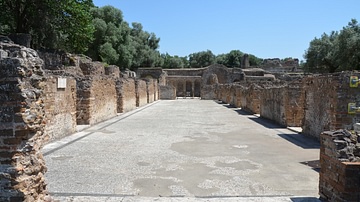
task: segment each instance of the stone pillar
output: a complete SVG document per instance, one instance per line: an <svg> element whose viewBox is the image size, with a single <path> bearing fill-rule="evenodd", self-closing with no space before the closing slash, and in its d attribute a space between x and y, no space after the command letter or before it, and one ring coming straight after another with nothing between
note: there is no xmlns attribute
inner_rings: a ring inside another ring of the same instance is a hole
<svg viewBox="0 0 360 202"><path fill-rule="evenodd" d="M249 59L249 55L248 54L244 54L242 60L241 64L241 68L249 68L250 66Z"/></svg>
<svg viewBox="0 0 360 202"><path fill-rule="evenodd" d="M0 134L1 138L0 145L0 201L46 201L51 199L47 194L44 176L46 168L43 156L40 150L48 138L44 133L45 122L44 119L45 113L43 100L44 98L43 92L45 81L44 73L42 69L43 63L35 51L15 44L0 43Z"/></svg>
<svg viewBox="0 0 360 202"><path fill-rule="evenodd" d="M192 96L191 94L192 98L194 98L195 85L193 80L192 82Z"/></svg>

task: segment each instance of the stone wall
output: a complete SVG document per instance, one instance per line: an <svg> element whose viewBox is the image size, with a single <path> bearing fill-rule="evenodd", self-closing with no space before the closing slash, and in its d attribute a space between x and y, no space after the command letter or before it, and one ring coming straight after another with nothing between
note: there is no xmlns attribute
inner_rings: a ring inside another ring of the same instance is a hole
<svg viewBox="0 0 360 202"><path fill-rule="evenodd" d="M42 69L43 63L34 50L10 43L0 43L0 147L0 201L47 201L47 196L46 185L44 179L46 168L44 160L40 150L48 138L44 132L45 124L44 92L45 80L44 73Z"/></svg>
<svg viewBox="0 0 360 202"><path fill-rule="evenodd" d="M354 124L360 122L360 113L352 114L348 114L348 103L356 103L356 106L360 106L360 100L359 87L355 88L350 88L350 76L360 76L360 73L352 72L345 72L336 74L307 77L303 80L304 82L306 102L305 119L303 127L303 133L309 135L319 138L319 134L323 131L342 129L352 130Z"/></svg>
<svg viewBox="0 0 360 202"><path fill-rule="evenodd" d="M46 114L45 119L46 123L45 132L49 137L50 141L57 140L71 134L75 132L77 123L76 122L76 80L70 77L63 78L66 82L66 88L58 88L58 77L51 76L46 79L46 83L44 91L45 95L44 101Z"/></svg>
<svg viewBox="0 0 360 202"><path fill-rule="evenodd" d="M122 78L118 80L117 79L116 85L117 97L117 101L118 105L117 110L118 113L122 113L130 111L136 109L136 96L135 79L133 78Z"/></svg>
<svg viewBox="0 0 360 202"><path fill-rule="evenodd" d="M321 144L320 153L320 166L321 166L319 182L319 192L320 196L324 201L337 202L360 201L360 136L349 132L345 130L338 130L340 131L325 132L321 134L320 139Z"/></svg>
<svg viewBox="0 0 360 202"><path fill-rule="evenodd" d="M157 85L157 80L152 79L148 79L146 82L147 86L147 103L151 103L157 100L157 87L156 83Z"/></svg>
<svg viewBox="0 0 360 202"><path fill-rule="evenodd" d="M219 98L217 98L217 94L216 91L217 93L216 87L217 89L217 85L203 85L201 89L201 99L208 100L214 100Z"/></svg>
<svg viewBox="0 0 360 202"><path fill-rule="evenodd" d="M159 98L165 100L175 100L176 98L176 88L170 85L166 86L164 85L160 85L159 88Z"/></svg>
<svg viewBox="0 0 360 202"><path fill-rule="evenodd" d="M299 127L303 125L304 116L305 112L305 97L303 88L301 82L295 82L280 86L266 86L262 92L260 104L260 116L274 121L284 126Z"/></svg>
<svg viewBox="0 0 360 202"><path fill-rule="evenodd" d="M113 117L117 115L117 100L115 84L115 80L111 79L111 77L103 76L96 76L92 77L85 77L77 81L77 124L81 125L85 125L98 123L105 120Z"/></svg>
<svg viewBox="0 0 360 202"><path fill-rule="evenodd" d="M136 80L135 84L136 88L136 106L139 107L146 105L148 103L147 86L146 81L144 80Z"/></svg>

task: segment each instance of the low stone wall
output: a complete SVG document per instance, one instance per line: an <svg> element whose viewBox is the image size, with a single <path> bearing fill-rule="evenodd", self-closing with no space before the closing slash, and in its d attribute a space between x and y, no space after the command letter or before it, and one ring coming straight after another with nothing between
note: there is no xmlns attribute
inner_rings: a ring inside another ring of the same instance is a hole
<svg viewBox="0 0 360 202"><path fill-rule="evenodd" d="M156 96L157 89L157 85L156 87L157 80L152 79L148 79L146 83L147 85L147 103L151 103L157 100L157 94Z"/></svg>
<svg viewBox="0 0 360 202"><path fill-rule="evenodd" d="M319 182L319 191L320 197L325 200L323 201L336 202L360 201L360 136L352 134L345 130L338 130L340 131L325 132L320 135L321 148L320 149L320 166L321 166Z"/></svg>
<svg viewBox="0 0 360 202"><path fill-rule="evenodd" d="M218 99L217 96L216 91L217 93L216 87L217 89L217 85L203 85L201 89L201 99L208 100L213 100Z"/></svg>
<svg viewBox="0 0 360 202"><path fill-rule="evenodd" d="M262 92L260 104L260 116L274 121L284 126L301 127L303 124L305 109L304 110L305 100L304 91L302 87L301 83L296 82L280 86L271 86L265 87Z"/></svg>
<svg viewBox="0 0 360 202"><path fill-rule="evenodd" d="M247 88L244 88L244 92L242 93L246 100L246 104L241 107L245 110L255 114L260 114L260 104L262 89L261 87L255 84L249 84L251 85Z"/></svg>
<svg viewBox="0 0 360 202"><path fill-rule="evenodd" d="M86 77L78 81L77 86L77 124L82 125L93 124L98 123L105 120L117 115L117 101L115 85L115 81L109 77L105 76L98 76L96 77Z"/></svg>
<svg viewBox="0 0 360 202"><path fill-rule="evenodd" d="M44 91L45 95L44 101L46 114L45 115L46 126L45 127L45 132L49 137L49 141L57 140L75 132L77 123L76 122L76 83L75 79L69 77L65 78L66 84L65 88L58 88L58 77L51 76L46 79L46 83Z"/></svg>
<svg viewBox="0 0 360 202"><path fill-rule="evenodd" d="M145 80L136 80L135 87L136 85L136 106L139 107L146 105L148 102L148 96L147 89L147 85Z"/></svg>
<svg viewBox="0 0 360 202"><path fill-rule="evenodd" d="M131 78L120 78L116 83L117 98L118 108L117 106L117 111L118 113L122 113L130 111L136 109L136 96L135 79Z"/></svg>
<svg viewBox="0 0 360 202"><path fill-rule="evenodd" d="M160 93L159 98L165 100L175 100L176 98L176 88L170 85L164 86L166 85L160 85L159 87L159 91Z"/></svg>
<svg viewBox="0 0 360 202"><path fill-rule="evenodd" d="M0 200L5 202L12 201L45 201L48 199L44 175L47 169L42 155L40 150L45 142L48 140L48 136L44 133L45 123L44 91L45 81L44 73L42 68L43 62L34 50L10 43L4 43L0 42L0 133L1 137L0 142Z"/></svg>

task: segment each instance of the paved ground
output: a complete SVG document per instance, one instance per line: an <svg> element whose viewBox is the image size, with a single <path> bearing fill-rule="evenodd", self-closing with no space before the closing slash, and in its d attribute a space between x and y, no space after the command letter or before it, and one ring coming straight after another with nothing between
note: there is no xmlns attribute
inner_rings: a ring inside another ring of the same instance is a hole
<svg viewBox="0 0 360 202"><path fill-rule="evenodd" d="M44 152L48 168L46 176L49 190L55 198L61 201L197 201L296 201L318 201L318 174L316 169L319 152L319 146L317 142L265 120L245 113L241 110L211 101L192 99L180 99L169 101L159 101L89 128L59 141L45 146Z"/></svg>

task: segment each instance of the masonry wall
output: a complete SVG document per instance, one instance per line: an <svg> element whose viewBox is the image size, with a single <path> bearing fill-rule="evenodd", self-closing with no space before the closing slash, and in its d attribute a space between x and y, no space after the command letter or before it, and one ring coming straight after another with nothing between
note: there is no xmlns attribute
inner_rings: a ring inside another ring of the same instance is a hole
<svg viewBox="0 0 360 202"><path fill-rule="evenodd" d="M305 102L304 91L301 82L295 82L286 85L280 86L269 86L265 87L261 94L260 107L260 115L265 118L272 120L284 126L299 127L303 125L304 116L305 112Z"/></svg>
<svg viewBox="0 0 360 202"><path fill-rule="evenodd" d="M85 125L98 123L105 120L113 117L117 115L117 98L116 94L115 81L111 77L105 76L88 76L77 81L77 124L81 125Z"/></svg>
<svg viewBox="0 0 360 202"><path fill-rule="evenodd" d="M319 182L319 192L320 196L324 201L335 202L339 202L360 201L360 150L359 141L355 134L352 134L344 130L340 130L336 131L330 131L322 133L320 137L321 146L320 151L320 166L321 166Z"/></svg>
<svg viewBox="0 0 360 202"><path fill-rule="evenodd" d="M217 85L203 85L201 89L201 99L207 100L211 100L218 99L217 97L217 93L215 92L217 92L216 87L217 89Z"/></svg>
<svg viewBox="0 0 360 202"><path fill-rule="evenodd" d="M175 100L176 98L176 88L170 85L164 86L166 85L159 85L159 98L165 100Z"/></svg>
<svg viewBox="0 0 360 202"><path fill-rule="evenodd" d="M318 138L322 131L341 129L347 129L349 130L353 128L353 124L360 122L360 113L352 114L348 114L348 103L356 103L356 106L360 106L360 87L354 88L350 88L350 75L360 76L360 73L350 72L344 72L335 74L312 77L308 77L304 79L305 93L306 100L305 121L303 127L303 133Z"/></svg>
<svg viewBox="0 0 360 202"><path fill-rule="evenodd" d="M136 109L136 93L135 80L132 78L121 78L116 82L117 100L118 105L117 110L118 113L122 113L130 111Z"/></svg>
<svg viewBox="0 0 360 202"><path fill-rule="evenodd" d="M148 79L146 83L147 89L147 103L151 103L155 101L156 99L156 94L157 90L155 85L157 82L157 81L153 79L149 79L149 81Z"/></svg>
<svg viewBox="0 0 360 202"><path fill-rule="evenodd" d="M148 103L147 100L147 85L145 80L136 80L136 106L139 107L146 105Z"/></svg>
<svg viewBox="0 0 360 202"><path fill-rule="evenodd" d="M260 104L262 89L261 87L255 84L250 84L250 86L248 88L244 88L243 95L245 97L246 101L246 105L242 107L246 110L252 113L256 114L260 114Z"/></svg>
<svg viewBox="0 0 360 202"><path fill-rule="evenodd" d="M60 139L75 132L76 130L76 83L75 79L68 77L66 79L66 88L58 88L57 81L58 77L51 76L46 79L46 83L44 91L45 95L44 101L46 114L45 115L46 126L45 127L45 132L49 137L49 141L52 141Z"/></svg>
<svg viewBox="0 0 360 202"><path fill-rule="evenodd" d="M43 89L46 84L43 69L42 71L43 62L34 50L10 43L0 43L0 142L0 201L45 201L47 194L44 176L46 169L45 163L41 152L41 148L48 138L44 132L45 124L44 118L45 114Z"/></svg>

